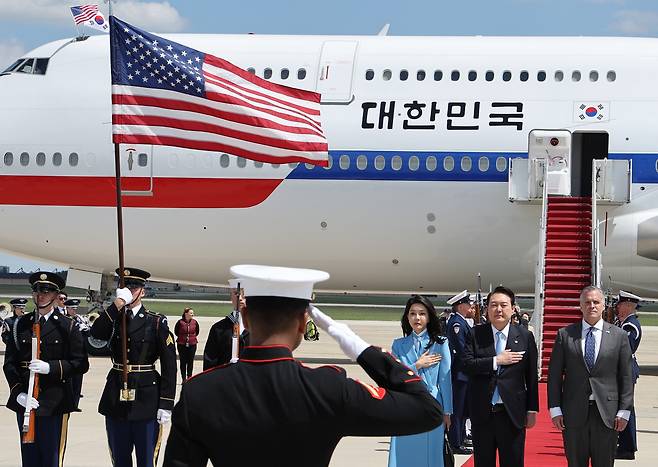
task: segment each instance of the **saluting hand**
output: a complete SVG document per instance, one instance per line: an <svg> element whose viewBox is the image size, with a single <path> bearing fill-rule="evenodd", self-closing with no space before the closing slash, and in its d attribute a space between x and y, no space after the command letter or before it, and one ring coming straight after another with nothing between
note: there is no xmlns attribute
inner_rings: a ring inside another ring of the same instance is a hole
<svg viewBox="0 0 658 467"><path fill-rule="evenodd" d="M442 356L438 354L430 354L428 349L421 356L415 365L417 369L425 368L430 367L437 364L442 360Z"/></svg>
<svg viewBox="0 0 658 467"><path fill-rule="evenodd" d="M496 361L497 365L509 365L517 363L521 361L523 357L524 352L514 352L508 349L506 349L496 356Z"/></svg>

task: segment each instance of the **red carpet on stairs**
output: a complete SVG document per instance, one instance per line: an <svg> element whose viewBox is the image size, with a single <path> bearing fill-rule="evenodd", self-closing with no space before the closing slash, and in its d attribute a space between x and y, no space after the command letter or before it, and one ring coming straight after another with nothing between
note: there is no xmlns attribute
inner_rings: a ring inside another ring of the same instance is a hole
<svg viewBox="0 0 658 467"><path fill-rule="evenodd" d="M567 463L564 455L562 437L560 432L553 427L547 406L547 387L545 383L539 383L540 411L537 418L537 424L533 428L526 431L525 460L525 467L566 467ZM470 467L474 466L473 456L467 462L461 465Z"/></svg>

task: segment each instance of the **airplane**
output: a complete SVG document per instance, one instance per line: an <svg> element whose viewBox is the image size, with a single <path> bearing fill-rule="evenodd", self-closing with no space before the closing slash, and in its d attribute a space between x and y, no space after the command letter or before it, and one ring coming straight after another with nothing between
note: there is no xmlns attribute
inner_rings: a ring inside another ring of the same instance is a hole
<svg viewBox="0 0 658 467"><path fill-rule="evenodd" d="M148 269L158 279L210 285L227 283L230 265L241 263L271 264L324 269L332 274L325 290L445 293L474 287L476 274L481 272L484 283L504 284L519 292L534 291L542 214L541 185L527 161L535 160L533 144L548 154L550 144L568 148L557 189L574 196L591 196L592 161L623 161L628 170L608 171L612 197L596 209L604 287L628 288L647 297L658 297L658 150L653 139L658 125L658 88L658 39L595 37L449 37L235 35L171 34L163 37L225 59L267 80L322 93L322 125L330 145L328 168L304 164L264 164L225 154L162 146L124 145L120 146L126 264ZM98 282L111 276L117 265L115 174L112 142L109 49L107 35L58 40L31 50L0 75L0 211L6 228L0 230L0 245L6 252L70 265L70 274Z"/></svg>

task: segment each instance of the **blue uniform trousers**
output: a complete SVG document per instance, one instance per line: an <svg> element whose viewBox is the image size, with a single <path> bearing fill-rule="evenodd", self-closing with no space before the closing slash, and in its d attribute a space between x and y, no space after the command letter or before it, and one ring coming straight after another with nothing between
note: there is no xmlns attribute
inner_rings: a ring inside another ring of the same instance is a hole
<svg viewBox="0 0 658 467"><path fill-rule="evenodd" d="M50 416L43 416L35 417L35 442L28 444L21 443L21 455L23 467L59 467L63 465L64 456L66 445L69 413ZM23 414L19 413L17 416L20 438L22 438L22 432Z"/></svg>
<svg viewBox="0 0 658 467"><path fill-rule="evenodd" d="M627 425L625 429L619 434L617 451L627 453L633 453L637 451L636 427L636 420L634 406L631 410L630 418Z"/></svg>
<svg viewBox="0 0 658 467"><path fill-rule="evenodd" d="M137 467L151 467L156 465L161 443L162 430L156 419L141 421L130 421L110 417L106 417L106 428L110 452L114 467L133 467L132 454L134 448L136 456Z"/></svg>
<svg viewBox="0 0 658 467"><path fill-rule="evenodd" d="M456 449L463 446L466 432L465 428L466 424L466 398L468 386L468 382L453 379L452 382L453 406L453 413L451 417L451 425L448 434L448 438L452 447Z"/></svg>

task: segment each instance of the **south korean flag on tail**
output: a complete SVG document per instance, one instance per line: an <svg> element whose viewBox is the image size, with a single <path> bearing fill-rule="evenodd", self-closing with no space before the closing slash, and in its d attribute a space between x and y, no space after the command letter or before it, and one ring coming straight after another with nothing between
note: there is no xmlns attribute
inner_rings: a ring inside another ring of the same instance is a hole
<svg viewBox="0 0 658 467"><path fill-rule="evenodd" d="M598 122L609 121L609 102L591 101L587 102L579 101L574 103L574 121L579 122Z"/></svg>

